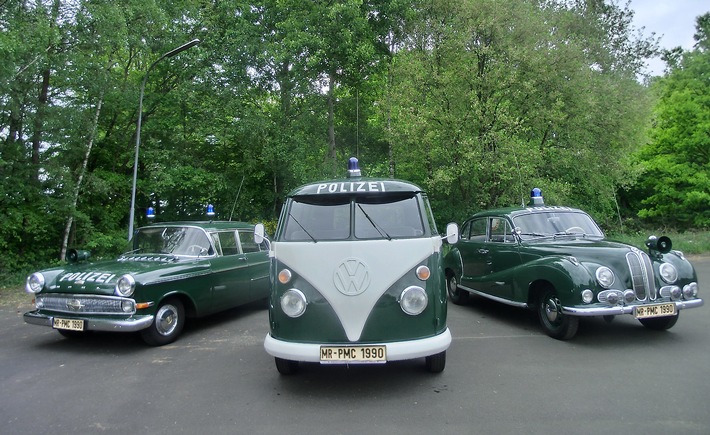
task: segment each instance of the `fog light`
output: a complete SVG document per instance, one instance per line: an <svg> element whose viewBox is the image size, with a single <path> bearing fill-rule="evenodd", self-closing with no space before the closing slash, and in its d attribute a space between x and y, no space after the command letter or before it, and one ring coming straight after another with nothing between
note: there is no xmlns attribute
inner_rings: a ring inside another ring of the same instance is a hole
<svg viewBox="0 0 710 435"><path fill-rule="evenodd" d="M677 286L671 286L670 293L672 299L674 300L678 300L681 298L682 292L681 288Z"/></svg>
<svg viewBox="0 0 710 435"><path fill-rule="evenodd" d="M607 295L607 303L609 303L611 305L616 305L618 304L620 299L618 294L616 292L612 292Z"/></svg>
<svg viewBox="0 0 710 435"><path fill-rule="evenodd" d="M125 300L121 302L121 306L124 313L133 313L135 310L135 306L133 301L129 300Z"/></svg>
<svg viewBox="0 0 710 435"><path fill-rule="evenodd" d="M691 282L691 283L683 287L683 293L686 298L694 297L697 297L698 293L698 286L696 282Z"/></svg>
<svg viewBox="0 0 710 435"><path fill-rule="evenodd" d="M635 301L635 295L634 291L629 289L630 290L626 290L623 294L624 299L627 304L629 304Z"/></svg>
<svg viewBox="0 0 710 435"><path fill-rule="evenodd" d="M583 302L589 304L587 303L591 303L593 300L594 295L592 291L589 289L585 289L581 294Z"/></svg>
<svg viewBox="0 0 710 435"><path fill-rule="evenodd" d="M307 303L305 295L299 289L290 289L281 296L280 303L283 312L288 316L294 318L301 316L306 310Z"/></svg>
<svg viewBox="0 0 710 435"><path fill-rule="evenodd" d="M424 311L424 310L428 304L428 297L423 288L416 286L410 286L401 293L399 302L402 309L406 314L413 315L417 315Z"/></svg>

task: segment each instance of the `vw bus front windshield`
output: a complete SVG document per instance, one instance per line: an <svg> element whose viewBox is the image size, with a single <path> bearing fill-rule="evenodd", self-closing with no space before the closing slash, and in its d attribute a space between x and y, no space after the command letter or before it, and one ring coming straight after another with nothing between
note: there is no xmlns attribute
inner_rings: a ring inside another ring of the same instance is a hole
<svg viewBox="0 0 710 435"><path fill-rule="evenodd" d="M313 197L298 197L291 201L289 212L286 216L284 227L280 235L280 241L329 241L353 239L385 239L419 237L425 234L424 225L416 193L409 194L360 196L356 197L341 196Z"/></svg>

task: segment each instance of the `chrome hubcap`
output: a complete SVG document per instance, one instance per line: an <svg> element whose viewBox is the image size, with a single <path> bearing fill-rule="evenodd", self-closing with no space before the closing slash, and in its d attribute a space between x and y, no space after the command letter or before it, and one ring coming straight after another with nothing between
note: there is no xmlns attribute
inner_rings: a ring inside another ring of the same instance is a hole
<svg viewBox="0 0 710 435"><path fill-rule="evenodd" d="M545 304L545 313L549 321L553 323L559 320L560 316L559 310L557 302L554 298L549 298Z"/></svg>
<svg viewBox="0 0 710 435"><path fill-rule="evenodd" d="M171 305L165 305L161 307L156 315L156 328L158 332L162 335L168 335L172 333L175 329L177 325L177 311L175 307Z"/></svg>

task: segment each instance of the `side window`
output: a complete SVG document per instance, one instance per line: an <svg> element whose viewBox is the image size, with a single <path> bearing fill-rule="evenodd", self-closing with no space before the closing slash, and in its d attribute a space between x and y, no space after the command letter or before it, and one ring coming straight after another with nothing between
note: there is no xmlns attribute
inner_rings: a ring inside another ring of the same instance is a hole
<svg viewBox="0 0 710 435"><path fill-rule="evenodd" d="M238 233L239 238L242 250L242 252L246 253L253 252L259 252L260 248L258 244L255 243L254 238L254 232L250 230L239 230Z"/></svg>
<svg viewBox="0 0 710 435"><path fill-rule="evenodd" d="M473 241L484 242L488 238L486 234L488 218L482 218L471 221L471 225L470 238Z"/></svg>
<svg viewBox="0 0 710 435"><path fill-rule="evenodd" d="M490 226L490 231L489 233L491 242L513 242L514 238L511 233L511 229L506 219L502 218L492 218L489 220Z"/></svg>
<svg viewBox="0 0 710 435"><path fill-rule="evenodd" d="M460 232L460 238L463 239L469 239L470 223L471 222L465 222Z"/></svg>
<svg viewBox="0 0 710 435"><path fill-rule="evenodd" d="M235 231L228 231L226 232L221 232L217 233L222 249L222 253L226 256L231 255L235 255L240 253L235 236Z"/></svg>

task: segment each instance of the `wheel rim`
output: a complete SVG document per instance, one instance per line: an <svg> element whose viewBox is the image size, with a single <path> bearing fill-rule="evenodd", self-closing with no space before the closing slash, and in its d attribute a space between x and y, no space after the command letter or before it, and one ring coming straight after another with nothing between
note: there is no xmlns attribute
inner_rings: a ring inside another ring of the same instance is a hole
<svg viewBox="0 0 710 435"><path fill-rule="evenodd" d="M167 303L159 309L156 315L155 326L158 333L164 336L170 335L176 328L178 324L178 311L176 307Z"/></svg>
<svg viewBox="0 0 710 435"><path fill-rule="evenodd" d="M551 296L546 297L543 305L544 313L547 319L551 324L555 324L560 321L562 316L559 307L559 302L556 297L549 295Z"/></svg>

